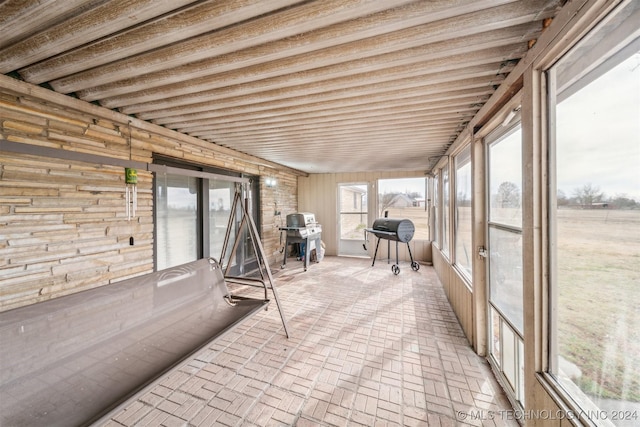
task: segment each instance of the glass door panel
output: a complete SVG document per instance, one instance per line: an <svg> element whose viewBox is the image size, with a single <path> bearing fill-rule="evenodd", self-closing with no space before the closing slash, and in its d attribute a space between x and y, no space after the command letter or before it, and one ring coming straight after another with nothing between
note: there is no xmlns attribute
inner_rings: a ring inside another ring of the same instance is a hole
<svg viewBox="0 0 640 427"><path fill-rule="evenodd" d="M219 260L221 255L225 234L228 226L231 207L234 198L235 182L216 180L209 180L209 245L210 255ZM232 227L230 237L230 241L234 241L235 237L236 227Z"/></svg>
<svg viewBox="0 0 640 427"><path fill-rule="evenodd" d="M364 234L364 230L368 225L368 184L339 184L338 188L339 224L339 243L338 254L342 256L368 256L363 246L365 245Z"/></svg>
<svg viewBox="0 0 640 427"><path fill-rule="evenodd" d="M511 400L522 406L523 392L523 331L523 291L522 268L522 220L521 199L522 183L521 132L519 125L495 137L490 136L487 154L489 176L487 192L488 220L486 227L488 247L489 319L489 328L491 340L489 361L496 367L500 381Z"/></svg>
<svg viewBox="0 0 640 427"><path fill-rule="evenodd" d="M198 185L197 178L181 175L165 174L158 177L156 181L157 251L157 270L165 269L198 259L198 216L197 210L198 202Z"/></svg>
<svg viewBox="0 0 640 427"><path fill-rule="evenodd" d="M490 298L491 303L513 326L519 333L523 334L523 300L522 277L522 235L518 232L489 226L489 243L490 247L489 268Z"/></svg>

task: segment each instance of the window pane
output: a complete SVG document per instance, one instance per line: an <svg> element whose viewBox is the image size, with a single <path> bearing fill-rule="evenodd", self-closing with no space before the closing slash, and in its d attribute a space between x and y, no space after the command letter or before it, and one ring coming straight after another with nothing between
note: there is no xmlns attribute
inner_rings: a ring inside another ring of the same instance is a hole
<svg viewBox="0 0 640 427"><path fill-rule="evenodd" d="M442 250L445 255L449 255L449 220L450 216L449 209L449 182L448 165L442 169L442 195L443 193L442 201L443 209L442 207L443 219L442 244Z"/></svg>
<svg viewBox="0 0 640 427"><path fill-rule="evenodd" d="M525 371L524 361L525 357L524 348L524 341L518 337L518 352L519 370L518 387L517 396L516 394L518 400L524 408L525 402L525 389L524 385Z"/></svg>
<svg viewBox="0 0 640 427"><path fill-rule="evenodd" d="M511 328L505 324L502 329L502 339L504 355L503 356L503 365L502 367L504 375L512 389L515 390L516 384L516 364L517 360L516 349L516 336Z"/></svg>
<svg viewBox="0 0 640 427"><path fill-rule="evenodd" d="M555 69L558 89L555 122L556 188L550 190L556 196L557 207L554 213L556 252L551 254L556 280L552 285L557 319L551 326L556 335L551 355L556 377L579 405L592 412L596 408L607 411L639 408L640 395L640 173L640 54L637 41L618 52L612 52L604 46L623 46L620 42L625 39L620 30L630 25L637 30L638 2L629 2L626 7L558 63Z"/></svg>
<svg viewBox="0 0 640 427"><path fill-rule="evenodd" d="M197 223L197 205L198 201L197 178L168 174L158 176L156 180L157 202L156 210L157 218L157 269L159 270L196 260L198 252Z"/></svg>
<svg viewBox="0 0 640 427"><path fill-rule="evenodd" d="M490 301L517 330L521 335L523 331L523 301L522 278L522 234L491 227L489 230L490 258L489 270Z"/></svg>
<svg viewBox="0 0 640 427"><path fill-rule="evenodd" d="M364 238L364 230L367 226L368 221L367 202L367 184L340 184L339 188L340 194L340 239L345 240L355 240L362 241ZM359 244L358 253L361 249Z"/></svg>
<svg viewBox="0 0 640 427"><path fill-rule="evenodd" d="M219 261L222 250L223 243L229 220L231 205L233 201L235 184L233 182L214 180L209 180L209 224L210 240L209 238L210 254ZM235 242L235 227L231 227L230 242Z"/></svg>
<svg viewBox="0 0 640 427"><path fill-rule="evenodd" d="M454 232L455 246L455 262L468 277L471 278L472 272L472 261L473 257L472 244L471 197L472 199L471 180L471 170L470 147L468 147L455 157L456 176L455 185L456 189L455 210L455 228Z"/></svg>
<svg viewBox="0 0 640 427"><path fill-rule="evenodd" d="M428 240L428 215L425 198L426 178L405 178L401 179L386 179L378 181L378 217L383 217L386 210L390 218L394 218L409 219L414 223L415 229L414 239Z"/></svg>
<svg viewBox="0 0 640 427"><path fill-rule="evenodd" d="M491 353L495 361L500 368L502 363L501 352L501 335L500 330L501 326L501 321L500 316L496 310L492 307L490 307L491 319L491 325L490 323L491 331Z"/></svg>
<svg viewBox="0 0 640 427"><path fill-rule="evenodd" d="M489 218L491 222L520 227L522 223L521 197L522 187L522 177L521 130L519 124L513 131L490 146L490 166L489 170L490 192Z"/></svg>

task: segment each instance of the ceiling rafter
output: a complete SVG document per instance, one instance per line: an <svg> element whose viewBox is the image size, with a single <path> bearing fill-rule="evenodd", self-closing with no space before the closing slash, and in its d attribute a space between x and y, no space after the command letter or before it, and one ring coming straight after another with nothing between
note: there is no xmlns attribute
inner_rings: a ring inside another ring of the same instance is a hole
<svg viewBox="0 0 640 427"><path fill-rule="evenodd" d="M27 2L20 0L0 1L0 72L203 140L203 144L215 144L308 173L360 171L429 170L461 133L527 53L530 41L541 37L544 19L554 17L565 0L238 0L223 2L212 0L80 0Z"/></svg>

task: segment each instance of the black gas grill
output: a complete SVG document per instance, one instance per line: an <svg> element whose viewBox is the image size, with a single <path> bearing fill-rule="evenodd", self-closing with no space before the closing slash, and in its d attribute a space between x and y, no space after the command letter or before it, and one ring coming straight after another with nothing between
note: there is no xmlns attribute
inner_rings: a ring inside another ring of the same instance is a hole
<svg viewBox="0 0 640 427"><path fill-rule="evenodd" d="M375 263L376 258L381 238L388 241L388 253L390 257L390 241L396 241L396 262L392 267L392 272L397 276L400 271L399 265L398 246L399 242L407 244L407 248L411 259L411 268L415 271L419 271L419 263L413 260L409 244L415 233L415 226L409 219L395 219L384 217L375 220L371 228L365 228L365 241L367 238L366 233L373 233L377 238L376 248L373 258L372 267Z"/></svg>
<svg viewBox="0 0 640 427"><path fill-rule="evenodd" d="M284 248L284 259L281 267L285 268L289 244L300 244L301 248L299 256L304 258L304 270L307 270L309 263L311 249L310 244L311 240L315 242L316 256L316 262L318 262L318 256L321 249L321 238L322 226L316 222L314 213L294 213L286 216L286 227L280 227L281 235L281 241L283 231L286 235L286 242Z"/></svg>

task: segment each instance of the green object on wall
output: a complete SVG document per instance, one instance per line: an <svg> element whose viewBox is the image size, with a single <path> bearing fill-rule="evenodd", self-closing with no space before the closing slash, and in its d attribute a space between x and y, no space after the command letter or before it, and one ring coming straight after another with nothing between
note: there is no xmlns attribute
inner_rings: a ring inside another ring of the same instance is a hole
<svg viewBox="0 0 640 427"><path fill-rule="evenodd" d="M137 170L133 168L125 168L125 183L128 184L137 184Z"/></svg>

